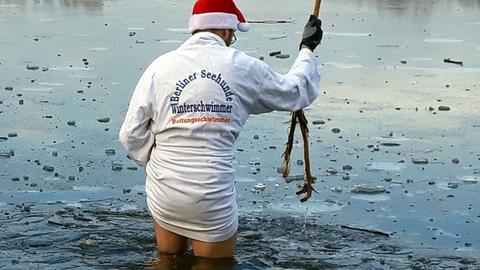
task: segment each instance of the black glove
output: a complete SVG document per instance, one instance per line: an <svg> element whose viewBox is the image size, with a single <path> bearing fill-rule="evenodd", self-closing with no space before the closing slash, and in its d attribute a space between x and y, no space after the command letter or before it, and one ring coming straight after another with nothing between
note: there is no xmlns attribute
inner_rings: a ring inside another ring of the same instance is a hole
<svg viewBox="0 0 480 270"><path fill-rule="evenodd" d="M302 40L300 45L305 45L309 47L312 51L319 45L322 39L323 35L323 31L321 28L321 20L314 16L315 15L310 15L310 17L306 25L305 26L302 37Z"/></svg>

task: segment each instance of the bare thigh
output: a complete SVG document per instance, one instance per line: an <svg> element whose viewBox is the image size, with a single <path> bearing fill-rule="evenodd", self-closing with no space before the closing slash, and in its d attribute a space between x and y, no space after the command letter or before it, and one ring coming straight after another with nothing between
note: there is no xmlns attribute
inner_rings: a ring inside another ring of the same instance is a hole
<svg viewBox="0 0 480 270"><path fill-rule="evenodd" d="M191 239L191 243L193 250L195 256L205 258L230 258L234 256L236 247L237 233L235 233L231 238L224 241L218 242L205 242Z"/></svg>
<svg viewBox="0 0 480 270"><path fill-rule="evenodd" d="M230 258L234 256L236 247L237 233L235 233L232 237L224 241L218 242L205 242L191 239L191 245L195 256L205 258ZM184 253L186 251L188 243L188 238L177 234L163 228L154 221L154 228L156 236L157 248L160 254L171 254L171 255Z"/></svg>
<svg viewBox="0 0 480 270"><path fill-rule="evenodd" d="M158 225L154 220L154 228L156 236L157 248L160 254L168 254L172 255L186 252L188 240L187 238L167 230Z"/></svg>

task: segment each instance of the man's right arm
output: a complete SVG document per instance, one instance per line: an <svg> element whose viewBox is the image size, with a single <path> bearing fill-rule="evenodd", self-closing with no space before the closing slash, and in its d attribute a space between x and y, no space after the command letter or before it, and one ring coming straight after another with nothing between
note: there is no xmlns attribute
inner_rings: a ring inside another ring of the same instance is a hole
<svg viewBox="0 0 480 270"><path fill-rule="evenodd" d="M318 96L320 77L318 69L318 64L312 51L308 49L302 49L296 59L290 71L285 75L280 74L272 70L268 65L264 64L263 69L263 80L259 88L257 101L251 113L255 114L260 113L269 112L274 110L281 111L296 111L304 108L311 104Z"/></svg>
<svg viewBox="0 0 480 270"><path fill-rule="evenodd" d="M260 86L258 98L257 102L251 113L261 113L275 110L284 111L296 111L305 108L315 100L318 95L320 78L317 61L313 52L320 43L323 36L323 32L321 28L321 21L312 15L305 26L300 45L300 51L291 69L286 75L282 75L275 72L267 65L263 63L261 68L263 72L263 81Z"/></svg>

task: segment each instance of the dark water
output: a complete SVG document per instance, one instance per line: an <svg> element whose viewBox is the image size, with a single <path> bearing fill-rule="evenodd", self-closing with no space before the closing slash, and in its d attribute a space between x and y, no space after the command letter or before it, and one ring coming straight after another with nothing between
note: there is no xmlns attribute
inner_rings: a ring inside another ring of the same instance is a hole
<svg viewBox="0 0 480 270"><path fill-rule="evenodd" d="M480 73L480 1L358 0L354 1L323 1L321 10L326 38L317 53L322 63L322 96L305 112L311 123L311 157L318 190L307 204L301 204L295 194L302 180L286 183L277 173L287 135L289 115L283 112L251 117L236 146L237 188L241 222L237 269L460 269L479 269L480 204L478 200L480 167L480 98L478 80ZM185 31L192 1L3 1L0 9L0 269L51 268L134 268L151 266L156 255L150 221L145 208L144 171L129 160L117 141L117 134L134 87L145 66L158 55L175 48L190 35ZM235 46L256 57L264 56L267 63L280 72L287 72L293 60L306 15L311 9L311 1L246 0L239 4L251 20L292 20L285 24L255 24L251 32L239 35ZM299 137L294 151L292 175L302 175L302 144ZM390 237L344 228L340 224L392 233ZM353 193L358 185L381 188L378 194ZM183 268L202 267L194 258L188 257L180 259ZM289 60L267 57L275 49L293 56ZM462 66L443 62L447 58L464 62ZM267 186L263 192L253 188L258 182ZM418 159L428 159L428 164L417 164Z"/></svg>
<svg viewBox="0 0 480 270"><path fill-rule="evenodd" d="M468 269L478 269L478 259L454 255L445 250L420 247L416 244L395 240L383 234L364 232L323 223L320 218L244 214L240 219L240 231L238 243L238 251L235 261L203 261L189 255L170 261L166 267L164 258L156 259L154 236L151 227L151 220L146 211L133 209L130 200L110 199L97 201L85 200L75 205L68 205L59 201L33 205L18 205L2 210L2 234L0 240L0 263L4 269L23 269L27 266L36 269L67 269L79 267L83 269L136 269L140 268L159 269L413 269Z"/></svg>

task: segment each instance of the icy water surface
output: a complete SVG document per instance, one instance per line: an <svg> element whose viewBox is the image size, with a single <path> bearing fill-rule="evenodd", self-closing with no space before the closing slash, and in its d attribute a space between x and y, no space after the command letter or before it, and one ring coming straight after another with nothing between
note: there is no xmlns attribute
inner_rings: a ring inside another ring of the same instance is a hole
<svg viewBox="0 0 480 270"><path fill-rule="evenodd" d="M301 204L295 194L303 178L302 145L300 136L295 146L291 176L286 183L277 173L287 135L289 116L287 112L251 117L236 146L237 188L241 219L238 254L234 263L216 262L206 268L265 269L480 269L480 204L477 198L480 190L480 93L480 0L427 0L358 0L353 1L322 1L322 15L325 34L322 46L316 52L322 64L321 96L305 113L310 121L311 158L318 192L305 204ZM158 55L176 48L189 36L186 26L193 1L95 1L0 1L0 269L51 268L161 268L161 263L155 261L154 240L144 196L144 171L129 160L117 141L117 134L134 87L144 68ZM311 1L246 0L238 2L250 20L281 20L287 23L254 24L251 33L239 33L235 46L255 57L261 57L279 72L287 72L294 59L304 22L311 7ZM177 263L181 269L201 267L203 263L188 255ZM292 57L285 59L270 57L268 53L279 50ZM463 66L443 60L463 61Z"/></svg>

